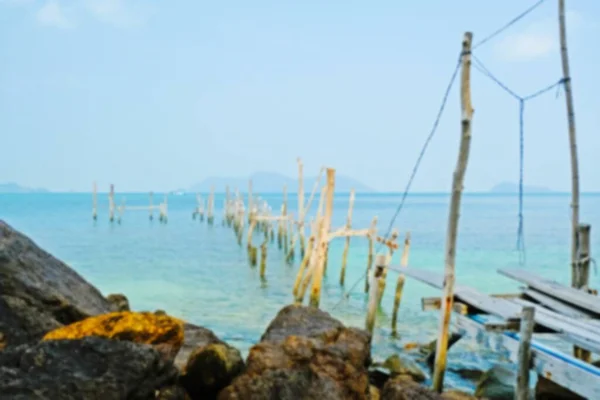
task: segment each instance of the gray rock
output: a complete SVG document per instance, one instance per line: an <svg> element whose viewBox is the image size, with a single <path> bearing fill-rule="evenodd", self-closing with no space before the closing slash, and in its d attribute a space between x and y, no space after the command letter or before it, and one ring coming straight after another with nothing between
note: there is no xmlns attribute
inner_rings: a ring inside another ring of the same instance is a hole
<svg viewBox="0 0 600 400"><path fill-rule="evenodd" d="M110 304L98 290L65 264L37 246L33 241L4 222L0 220L0 332L3 336L4 347L37 341L47 332L63 325L79 321L89 316L112 311Z"/></svg>
<svg viewBox="0 0 600 400"><path fill-rule="evenodd" d="M86 399L107 400L145 400L153 398L161 388L173 385L177 379L178 371L171 363L164 362L158 352L149 346L122 341L116 341L93 337L89 337L79 340L44 341L34 345L23 345L6 349L0 353L0 391L2 400L82 400Z"/></svg>
<svg viewBox="0 0 600 400"><path fill-rule="evenodd" d="M111 294L106 297L109 303L111 303L112 309L117 312L124 311L131 311L130 308L129 302L126 296L123 294L117 293L119 294Z"/></svg>

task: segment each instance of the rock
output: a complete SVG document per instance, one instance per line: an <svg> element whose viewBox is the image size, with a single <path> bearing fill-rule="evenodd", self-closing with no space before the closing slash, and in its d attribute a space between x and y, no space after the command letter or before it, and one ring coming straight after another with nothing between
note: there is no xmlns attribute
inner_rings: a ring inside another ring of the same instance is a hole
<svg viewBox="0 0 600 400"><path fill-rule="evenodd" d="M80 339L84 337L93 336L116 340L128 341L151 345L168 359L173 360L180 349L184 339L184 326L182 321L169 316L158 316L152 313L144 312L115 312L88 318L82 321L53 330L44 336L43 340Z"/></svg>
<svg viewBox="0 0 600 400"><path fill-rule="evenodd" d="M184 323L184 340L181 348L176 357L174 362L177 367L181 370L185 369L185 367L193 351L200 347L215 343L226 343L221 340L209 329L189 323Z"/></svg>
<svg viewBox="0 0 600 400"><path fill-rule="evenodd" d="M9 348L0 353L0 391L3 400L45 400L49 399L64 400L98 399L107 400L145 400L153 398L157 390L174 384L177 377L177 369L170 363L163 361L157 351L149 346L126 342L115 341L94 337L89 337L79 340L65 340L41 342L37 344Z"/></svg>
<svg viewBox="0 0 600 400"><path fill-rule="evenodd" d="M417 364L417 363L410 359L405 357L401 357L397 354L394 354L386 359L383 363L374 363L373 366L382 368L388 371L390 376L407 375L417 382L425 382L426 376Z"/></svg>
<svg viewBox="0 0 600 400"><path fill-rule="evenodd" d="M444 391L440 396L442 400L472 400L483 399L480 397L476 397L472 395L456 390L447 390L449 391Z"/></svg>
<svg viewBox="0 0 600 400"><path fill-rule="evenodd" d="M167 314L164 310L158 309L160 310L157 310L153 313L156 315L167 315Z"/></svg>
<svg viewBox="0 0 600 400"><path fill-rule="evenodd" d="M261 342L251 348L245 372L219 394L219 400L238 399L317 399L321 400L370 399L370 389L367 368L370 362L370 334L359 329L348 328L323 311L310 307L293 305L282 308L261 338Z"/></svg>
<svg viewBox="0 0 600 400"><path fill-rule="evenodd" d="M372 385L370 385L369 388L369 396L370 400L380 400L380 389Z"/></svg>
<svg viewBox="0 0 600 400"><path fill-rule="evenodd" d="M538 376L538 380L535 389L535 399L552 400L584 400L584 398L565 388L560 386L548 379L542 376Z"/></svg>
<svg viewBox="0 0 600 400"><path fill-rule="evenodd" d="M381 400L455 400L476 400L477 398L466 393L456 390L449 390L439 394L434 392L428 388L418 384L408 375L397 375L389 380L385 385L381 392Z"/></svg>
<svg viewBox="0 0 600 400"><path fill-rule="evenodd" d="M177 385L172 385L174 386L169 386L156 391L155 400L190 400L190 397L182 387Z"/></svg>
<svg viewBox="0 0 600 400"><path fill-rule="evenodd" d="M411 400L415 399L424 400L441 400L441 396L438 394L433 392L427 388L418 384L412 380L410 376L406 375L399 375L387 381L381 392L381 400Z"/></svg>
<svg viewBox="0 0 600 400"><path fill-rule="evenodd" d="M219 392L233 381L244 369L244 362L238 350L224 343L213 343L205 346L199 347L192 352L180 378L180 382L190 396L194 399L205 399L216 398Z"/></svg>
<svg viewBox="0 0 600 400"><path fill-rule="evenodd" d="M122 294L111 294L107 296L107 300L111 303L112 310L116 312L121 311L131 311L130 308L129 302L126 296Z"/></svg>
<svg viewBox="0 0 600 400"><path fill-rule="evenodd" d="M513 400L515 395L516 374L510 369L501 365L496 365L485 372L479 380L474 394L479 397L484 397L491 400Z"/></svg>
<svg viewBox="0 0 600 400"><path fill-rule="evenodd" d="M68 266L40 248L33 241L4 222L0 220L0 332L4 337L4 346L11 346L38 341L46 333L63 325L79 321L87 317L112 311L110 304L99 291Z"/></svg>

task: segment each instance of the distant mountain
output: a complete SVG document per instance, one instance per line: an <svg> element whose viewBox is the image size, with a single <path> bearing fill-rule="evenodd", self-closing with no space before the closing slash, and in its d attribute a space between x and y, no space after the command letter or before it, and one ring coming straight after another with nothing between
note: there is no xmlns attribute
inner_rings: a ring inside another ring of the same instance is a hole
<svg viewBox="0 0 600 400"><path fill-rule="evenodd" d="M507 182L501 182L493 187L490 192L494 193L513 194L519 192L519 186L517 183ZM534 186L524 185L523 190L524 193L548 193L553 191L549 188L540 186Z"/></svg>
<svg viewBox="0 0 600 400"><path fill-rule="evenodd" d="M227 184L232 192L236 187L242 192L247 192L249 179L252 179L253 192L260 193L273 193L282 192L284 185L287 185L287 189L289 193L293 193L297 192L298 186L298 180L278 173L270 172L257 172L248 177L210 177L190 187L189 191L194 192L208 192L213 185L216 191L220 192L224 191ZM353 187L356 192L374 192L373 189L352 178L336 174L335 189L336 192L349 192ZM306 192L310 192L317 177L314 176L310 177L304 177L304 187ZM325 184L325 174L321 179L322 186Z"/></svg>
<svg viewBox="0 0 600 400"><path fill-rule="evenodd" d="M13 182L7 183L0 183L0 193L45 193L49 190L38 188L30 188L21 186Z"/></svg>

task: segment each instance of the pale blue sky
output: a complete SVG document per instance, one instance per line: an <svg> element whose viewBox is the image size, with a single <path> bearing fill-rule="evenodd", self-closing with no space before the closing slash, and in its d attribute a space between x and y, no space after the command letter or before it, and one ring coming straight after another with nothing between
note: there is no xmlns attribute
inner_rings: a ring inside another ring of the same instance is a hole
<svg viewBox="0 0 600 400"><path fill-rule="evenodd" d="M303 157L307 174L314 175L322 164L337 168L338 172L358 179L379 190L401 191L431 126L458 55L464 30L473 30L475 43L533 4L534 0L324 1L276 1L36 0L0 0L0 125L2 156L0 181L59 190L88 190L95 179L102 188L113 182L121 190L161 190L186 187L210 175L243 176L262 169L295 175L297 155ZM582 191L600 191L600 176L595 160L600 150L600 82L596 76L600 68L600 2L593 0L568 0L568 31L577 121ZM515 91L524 96L561 78L558 48L557 0L550 0L512 28L475 52L480 59ZM471 191L488 190L494 183L518 180L518 103L474 69L472 87L475 112L471 158L465 188ZM547 186L559 190L569 190L570 172L564 96L552 93L526 104L526 184ZM460 129L459 97L456 85L437 134L432 143L413 186L413 191L448 191L457 154Z"/></svg>

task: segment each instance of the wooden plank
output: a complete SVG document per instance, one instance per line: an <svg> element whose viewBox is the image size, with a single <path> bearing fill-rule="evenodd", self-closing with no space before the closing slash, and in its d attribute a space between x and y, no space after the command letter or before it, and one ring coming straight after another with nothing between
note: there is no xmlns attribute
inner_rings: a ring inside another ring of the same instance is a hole
<svg viewBox="0 0 600 400"><path fill-rule="evenodd" d="M528 288L523 293L528 297L538 302L544 306L548 308L552 309L561 314L574 318L592 318L597 316L593 313L575 306L564 303L559 300L552 297L544 294L534 289Z"/></svg>
<svg viewBox="0 0 600 400"><path fill-rule="evenodd" d="M494 298L478 292L474 289L466 287L456 286L455 291L455 298L471 307L507 320L519 319L521 314L521 306L526 305L536 306L535 323L561 334L566 334L564 338L575 338L579 341L587 344L586 349L594 351L600 347L600 336L598 326L593 323L564 316L530 302L518 299L508 300L500 298ZM444 280L440 275L430 271L395 267L395 270L436 287L441 288L440 282Z"/></svg>
<svg viewBox="0 0 600 400"><path fill-rule="evenodd" d="M559 299L564 302L574 305L595 313L600 315L600 302L597 297L580 290L572 288L562 285L558 282L543 278L525 271L505 269L499 269L498 273L518 281L549 296Z"/></svg>
<svg viewBox="0 0 600 400"><path fill-rule="evenodd" d="M531 348L533 356L533 370L540 375L549 379L561 386L589 399L600 399L600 369L551 348L538 342L534 338L531 343ZM454 314L455 324L461 334L467 334L476 338L486 333L484 327L485 317L479 316L467 316ZM500 335L503 347L509 352L510 358L514 363L517 359L520 336L516 333L506 332Z"/></svg>

